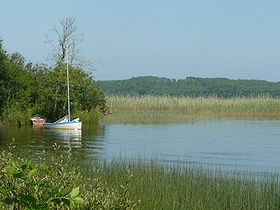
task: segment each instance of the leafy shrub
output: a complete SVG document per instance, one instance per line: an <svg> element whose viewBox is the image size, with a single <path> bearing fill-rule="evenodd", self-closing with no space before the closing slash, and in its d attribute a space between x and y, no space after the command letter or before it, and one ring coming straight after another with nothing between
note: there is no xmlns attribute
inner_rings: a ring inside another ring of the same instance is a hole
<svg viewBox="0 0 280 210"><path fill-rule="evenodd" d="M125 186L117 190L108 187L106 183L101 181L101 180L97 173L93 173L94 177L83 177L76 166L72 163L67 161L67 157L58 154L49 158L41 158L40 163L38 164L19 158L15 158L14 154L4 149L0 154L0 208L7 209L91 209L95 208L108 209L123 209L132 208L136 205L132 201L128 199L127 192L127 187Z"/></svg>

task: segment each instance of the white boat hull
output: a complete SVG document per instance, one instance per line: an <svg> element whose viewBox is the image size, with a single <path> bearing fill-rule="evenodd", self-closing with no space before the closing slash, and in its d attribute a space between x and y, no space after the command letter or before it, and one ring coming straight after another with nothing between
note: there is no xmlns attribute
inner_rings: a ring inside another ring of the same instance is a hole
<svg viewBox="0 0 280 210"><path fill-rule="evenodd" d="M59 129L76 130L81 130L82 124L82 122L72 121L68 121L66 122L60 122L48 123L44 123L43 126L44 128L51 129Z"/></svg>

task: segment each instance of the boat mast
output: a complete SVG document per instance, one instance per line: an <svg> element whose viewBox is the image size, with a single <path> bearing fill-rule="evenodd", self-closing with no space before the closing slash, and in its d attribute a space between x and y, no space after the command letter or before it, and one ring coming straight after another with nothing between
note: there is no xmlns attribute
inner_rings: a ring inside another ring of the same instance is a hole
<svg viewBox="0 0 280 210"><path fill-rule="evenodd" d="M70 117L70 95L69 80L69 76L68 61L68 53L66 49L66 63L67 77L67 95L68 109L68 120L69 122L71 118Z"/></svg>

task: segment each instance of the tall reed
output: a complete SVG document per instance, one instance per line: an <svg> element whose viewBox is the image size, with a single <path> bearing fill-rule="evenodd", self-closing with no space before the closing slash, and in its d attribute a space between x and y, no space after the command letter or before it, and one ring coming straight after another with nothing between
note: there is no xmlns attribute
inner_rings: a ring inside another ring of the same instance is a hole
<svg viewBox="0 0 280 210"><path fill-rule="evenodd" d="M127 161L116 161L105 163L101 169L102 177L109 185L114 186L119 183L125 183L129 175L130 179L128 185L128 190L129 198L133 200L140 200L139 209L232 209L279 209L280 205L280 185L278 175L271 174L261 179L257 179L253 176L248 174L244 177L235 175L226 174L216 170L208 171L193 167L187 167L183 168L177 167L165 167L154 162Z"/></svg>
<svg viewBox="0 0 280 210"><path fill-rule="evenodd" d="M0 117L0 124L13 125L18 125L19 122L23 124L30 124L30 119L32 115L32 109L27 109L23 110L23 109L18 107L15 105L11 106L7 106L3 111L1 116Z"/></svg>
<svg viewBox="0 0 280 210"><path fill-rule="evenodd" d="M142 97L132 96L110 96L107 100L111 114L107 115L104 119L105 122L114 123L171 123L182 122L193 119L204 118L219 118L223 117L244 118L269 118L280 119L280 99L267 97L251 98L233 98L229 99L210 97L195 97L197 98L185 97L153 96L146 96Z"/></svg>
<svg viewBox="0 0 280 210"><path fill-rule="evenodd" d="M278 174L269 174L261 179L257 179L252 175L240 176L223 173L217 170L206 170L191 166L185 167L160 165L156 162L143 162L136 160L95 161L82 166L75 161L75 156L62 156L55 146L55 151L46 153L40 156L40 159L26 160L20 158L20 153L14 154L9 150L0 150L0 209L23 209L27 207L31 209L38 209L42 206L53 209L70 209L72 200L79 209L199 209L280 209L280 186Z"/></svg>

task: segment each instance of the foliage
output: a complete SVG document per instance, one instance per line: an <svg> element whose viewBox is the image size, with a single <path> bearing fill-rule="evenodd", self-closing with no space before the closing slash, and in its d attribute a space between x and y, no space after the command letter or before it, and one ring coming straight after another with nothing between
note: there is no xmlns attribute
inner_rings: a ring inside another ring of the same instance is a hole
<svg viewBox="0 0 280 210"><path fill-rule="evenodd" d="M162 78L149 76L144 77L134 77L130 79L124 80L98 81L97 84L104 90L107 95L135 95L139 96L148 95L163 95L178 96L201 97L221 97L225 98L238 97L254 97L263 96L280 97L280 82L271 82L260 80L232 80L224 78L209 78L187 77L184 79L175 80L175 79Z"/></svg>
<svg viewBox="0 0 280 210"><path fill-rule="evenodd" d="M66 69L65 65L57 65L56 68L37 78L38 82L37 87L40 93L37 99L36 108L37 112L42 114L52 120L56 119L65 115L65 110L67 110L67 97L66 74ZM99 88L97 88L92 77L81 69L72 67L69 68L70 80L70 89L71 107L75 116L75 112L82 111L90 112L92 108L98 109L101 113L106 114L106 101L104 95Z"/></svg>
<svg viewBox="0 0 280 210"><path fill-rule="evenodd" d="M136 205L127 196L127 188L126 186L118 190L108 187L106 183L100 180L97 172L94 177L87 178L82 176L77 167L72 163L64 160L68 158L57 154L50 159L48 158L44 158L40 160L40 164L32 163L29 161L14 157L13 153L3 150L0 154L0 208L7 209L93 209L125 209L134 207ZM55 146L56 150L59 147Z"/></svg>
<svg viewBox="0 0 280 210"><path fill-rule="evenodd" d="M10 119L13 121L26 120L20 117L32 114L41 114L49 120L54 120L64 116L67 112L66 66L62 63L58 64L53 67L49 67L45 65L34 65L31 63L25 63L25 59L21 54L17 53L8 54L0 41L0 117L5 120ZM70 92L72 112L74 116L78 111L91 112L92 109L104 114L105 114L107 110L105 97L103 93L96 85L92 76L79 67L69 66L70 76Z"/></svg>
<svg viewBox="0 0 280 210"><path fill-rule="evenodd" d="M0 191L0 200L4 207L11 207L14 209L22 208L33 209L42 209L57 208L61 206L74 208L84 203L83 199L80 195L79 187L72 186L73 178L80 178L79 174L64 172L62 162L55 163L54 167L43 164L35 166L30 162L22 160L13 160L11 153L2 152L1 158L5 164L1 164L0 180L1 184ZM52 176L54 176L58 179L54 181ZM9 156L9 160L7 160Z"/></svg>
<svg viewBox="0 0 280 210"><path fill-rule="evenodd" d="M17 55L13 54L10 57L3 48L0 51L0 90L1 94L0 99L0 112L2 112L6 106L10 106L16 104L16 106L20 106L20 108L25 109L30 101L29 96L31 92L31 86L30 84L31 78L28 72L23 70L22 64L15 59Z"/></svg>

